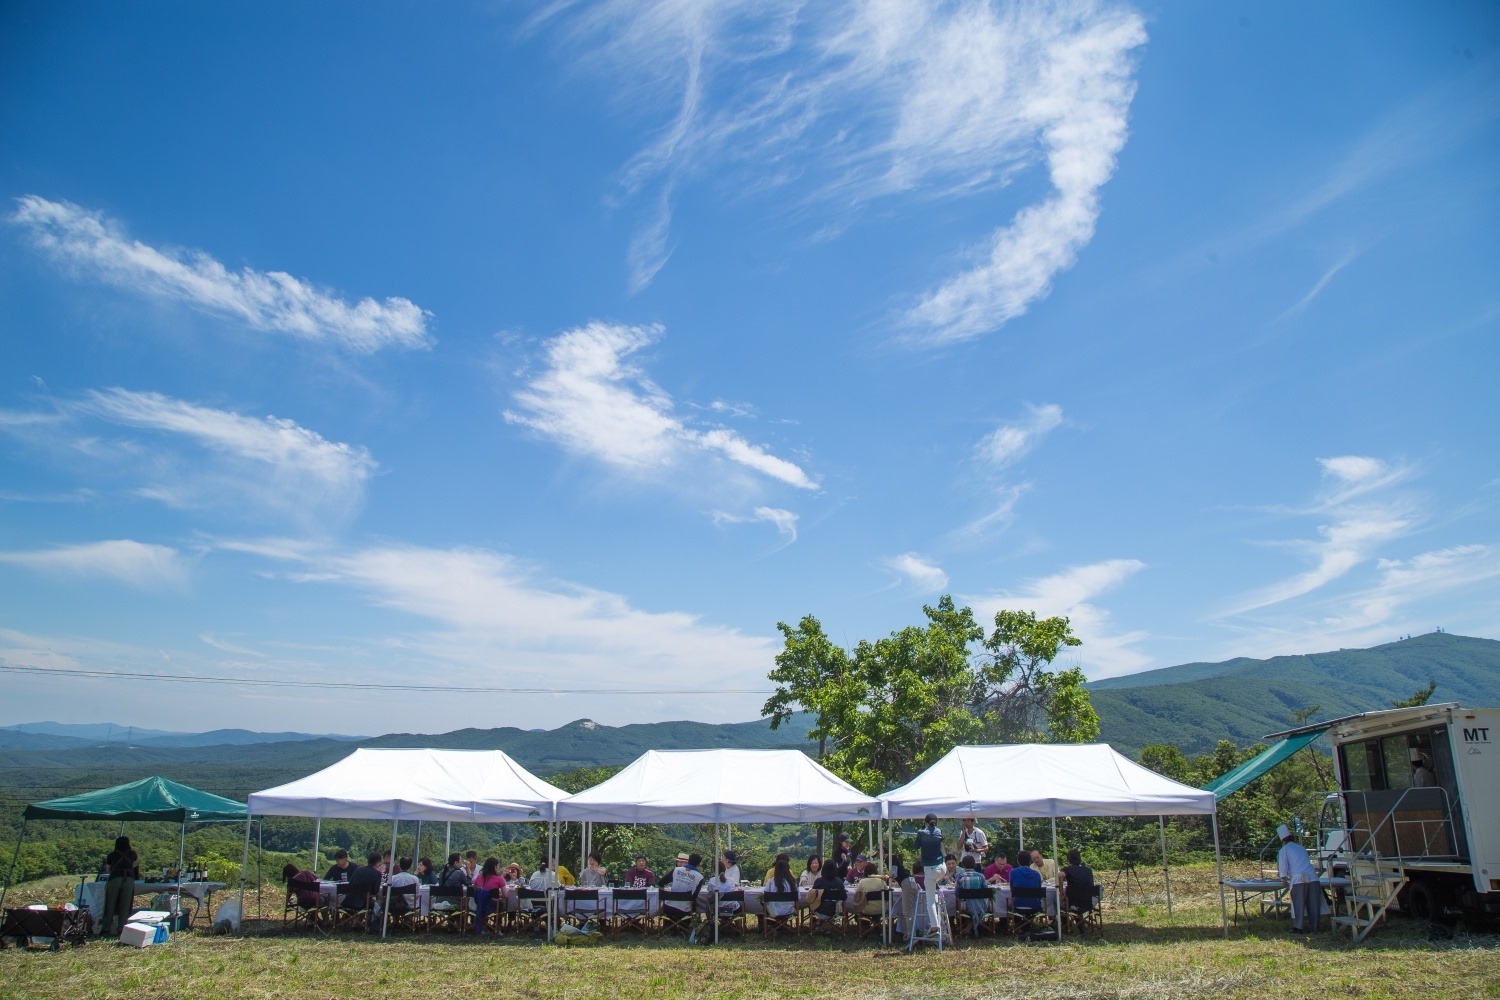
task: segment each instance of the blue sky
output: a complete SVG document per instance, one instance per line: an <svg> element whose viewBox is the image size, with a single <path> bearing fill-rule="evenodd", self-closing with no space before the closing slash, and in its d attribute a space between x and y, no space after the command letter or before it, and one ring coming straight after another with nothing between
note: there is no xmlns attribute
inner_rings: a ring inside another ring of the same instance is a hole
<svg viewBox="0 0 1500 1000"><path fill-rule="evenodd" d="M1184 662L1367 645L1434 628L1500 638L1500 474L1495 377L1500 356L1500 10L1487 3L1041 5L580 0L549 5L7 5L0 40L0 678L0 725L35 720L359 732L755 717L777 642L775 624L812 613L848 645L918 621L922 604L950 592L988 619L1002 606L1069 615L1084 642L1075 659L1094 678ZM253 678L260 688L160 681L110 674ZM284 686L288 683L426 685L434 692Z"/></svg>

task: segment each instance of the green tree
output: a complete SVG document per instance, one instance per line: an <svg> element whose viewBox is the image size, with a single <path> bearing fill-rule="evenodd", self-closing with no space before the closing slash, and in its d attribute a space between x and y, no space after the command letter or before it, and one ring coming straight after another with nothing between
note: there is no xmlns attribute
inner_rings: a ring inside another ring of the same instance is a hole
<svg viewBox="0 0 1500 1000"><path fill-rule="evenodd" d="M1391 701L1391 708L1416 707L1426 705L1435 692L1437 685L1436 680L1430 680L1426 687L1415 692L1409 697L1405 699Z"/></svg>
<svg viewBox="0 0 1500 1000"><path fill-rule="evenodd" d="M1003 611L997 614L995 631L988 639L968 607L959 608L947 594L934 605L922 608L926 623L900 629L881 639L860 641L850 654L831 642L814 616L805 616L795 629L778 622L786 643L769 678L778 686L764 710L775 728L800 708L817 716L811 735L818 739L825 765L858 787L873 792L908 781L956 745L988 740L1077 742L1097 738L1099 723L1078 668L1053 673L1047 669L1062 648L1080 645L1066 618L1037 619L1033 612Z"/></svg>
<svg viewBox="0 0 1500 1000"><path fill-rule="evenodd" d="M999 743L1030 742L1043 740L1047 725L1056 719L1064 732L1058 733L1055 742L1076 742L1096 738L1099 724L1084 687L1081 671L1065 672L1066 678L1052 673L1048 669L1062 649L1081 645L1081 640L1071 634L1069 618L1059 616L1039 620L1033 611L1002 610L996 613L994 631L984 641L984 653L973 693L975 712L985 720L986 736ZM1054 697L1060 684L1063 689L1063 701L1054 707Z"/></svg>
<svg viewBox="0 0 1500 1000"><path fill-rule="evenodd" d="M1142 765L1164 776L1183 783L1188 783L1192 781L1191 766L1186 757L1178 746L1163 744L1149 744L1141 750L1140 761Z"/></svg>

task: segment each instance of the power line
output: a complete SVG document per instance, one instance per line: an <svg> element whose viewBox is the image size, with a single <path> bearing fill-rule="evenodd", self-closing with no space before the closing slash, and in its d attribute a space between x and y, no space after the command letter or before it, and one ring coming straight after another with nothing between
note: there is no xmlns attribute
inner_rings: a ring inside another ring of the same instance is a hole
<svg viewBox="0 0 1500 1000"><path fill-rule="evenodd" d="M0 663L0 671L38 675L122 680L143 680L163 682L232 685L258 687L449 693L553 695L558 694L605 694L619 696L689 695L694 696L768 695L775 693L771 690L722 688L704 689L577 688L474 686L448 684L401 684L376 682L330 681L162 674L141 672L96 670L84 668L50 668Z"/></svg>

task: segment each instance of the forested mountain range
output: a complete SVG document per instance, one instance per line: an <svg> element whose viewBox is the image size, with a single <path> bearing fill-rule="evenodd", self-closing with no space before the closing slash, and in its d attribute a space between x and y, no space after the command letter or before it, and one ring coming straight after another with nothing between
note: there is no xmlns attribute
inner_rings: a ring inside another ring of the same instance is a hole
<svg viewBox="0 0 1500 1000"><path fill-rule="evenodd" d="M582 719L552 730L466 729L440 734L392 734L366 739L221 730L210 734L150 733L131 742L101 742L36 724L0 730L0 786L27 789L37 799L158 774L236 797L311 773L346 756L356 746L503 749L526 767L544 776L588 766L627 763L649 749L810 747L804 739L811 720L800 716L774 732L766 720L723 725L684 721L610 727ZM1218 663L1191 663L1093 683L1088 687L1101 720L1101 739L1134 756L1148 743L1173 743L1190 755L1210 751L1221 738L1245 746L1289 725L1292 712L1318 705L1321 719L1380 709L1436 680L1433 701L1457 701L1470 706L1500 706L1500 641L1435 633L1374 647L1259 660L1241 658Z"/></svg>
<svg viewBox="0 0 1500 1000"><path fill-rule="evenodd" d="M1217 663L1191 663L1091 683L1088 688L1101 725L1100 739L1133 756L1149 743L1174 744L1190 755L1211 750L1221 738L1243 747L1290 726L1293 712L1318 706L1313 722L1385 708L1436 681L1432 703L1455 701L1470 707L1500 706L1500 641L1435 632L1365 649L1348 649L1259 660L1240 658Z"/></svg>

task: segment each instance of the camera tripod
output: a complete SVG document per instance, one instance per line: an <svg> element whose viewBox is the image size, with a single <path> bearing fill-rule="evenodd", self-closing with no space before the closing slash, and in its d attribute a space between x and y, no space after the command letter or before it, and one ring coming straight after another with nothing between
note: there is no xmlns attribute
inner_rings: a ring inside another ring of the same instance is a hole
<svg viewBox="0 0 1500 1000"><path fill-rule="evenodd" d="M1123 877L1125 884L1126 905L1130 905L1132 884L1137 892L1141 892L1144 898L1140 878L1138 874L1131 853L1127 851L1122 853L1120 866L1116 871L1110 886L1110 895L1114 896L1119 882Z"/></svg>

